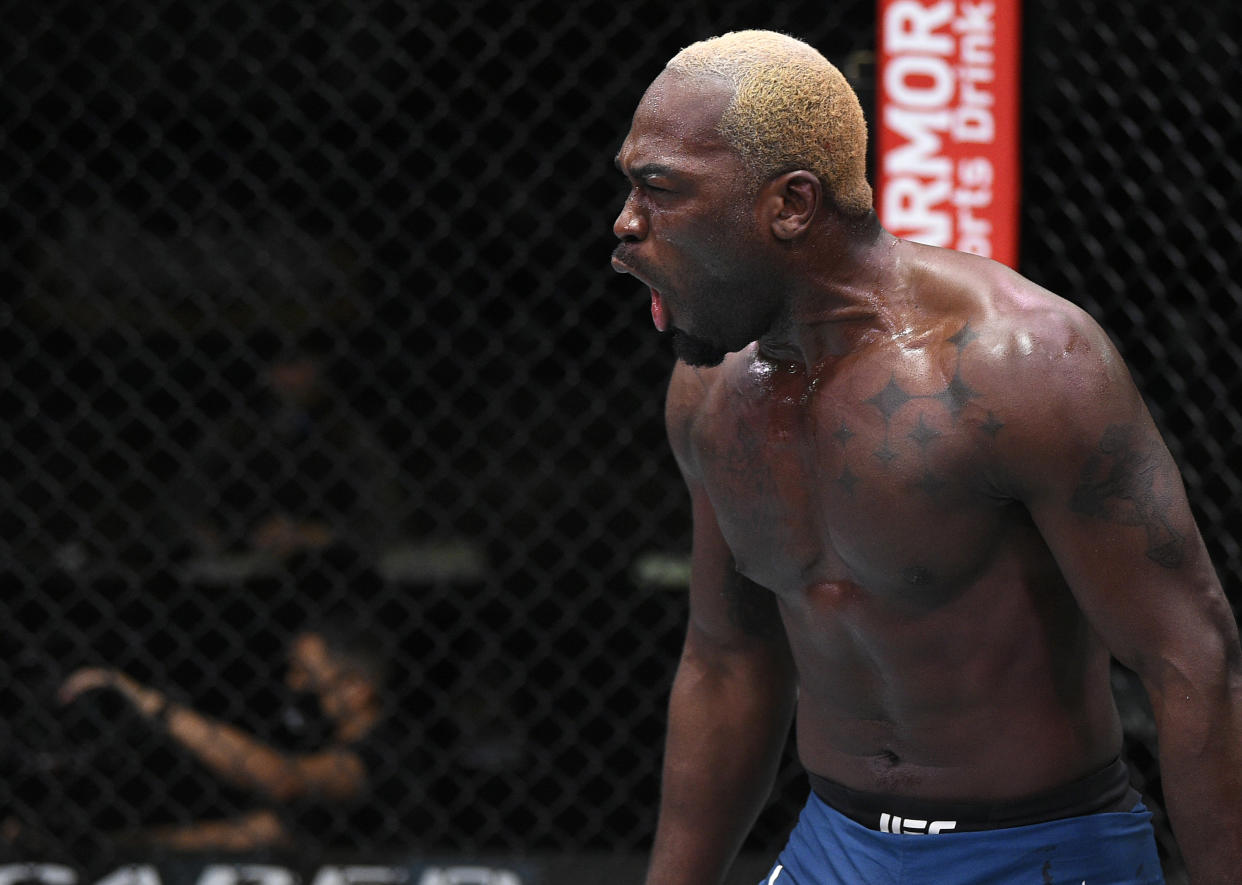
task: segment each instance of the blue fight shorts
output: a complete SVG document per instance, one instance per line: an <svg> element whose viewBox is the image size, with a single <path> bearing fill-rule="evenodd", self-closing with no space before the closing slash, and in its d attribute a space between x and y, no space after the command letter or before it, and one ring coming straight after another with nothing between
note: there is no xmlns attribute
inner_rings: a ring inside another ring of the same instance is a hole
<svg viewBox="0 0 1242 885"><path fill-rule="evenodd" d="M914 829L885 820L887 832L865 826L831 807L813 791L783 851L762 885L1020 885L1165 885L1148 812L1139 800L1130 810L1090 813L1027 825L963 831L930 826L950 822L917 820Z"/></svg>

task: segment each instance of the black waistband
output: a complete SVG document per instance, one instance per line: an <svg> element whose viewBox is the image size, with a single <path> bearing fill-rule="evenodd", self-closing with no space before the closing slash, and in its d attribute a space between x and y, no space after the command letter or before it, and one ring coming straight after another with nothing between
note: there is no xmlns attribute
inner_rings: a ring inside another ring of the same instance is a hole
<svg viewBox="0 0 1242 885"><path fill-rule="evenodd" d="M987 830L1028 825L1088 814L1132 810L1141 797L1131 786L1126 763L1118 759L1096 772L1059 788L1023 799L988 803L926 800L857 791L813 774L809 775L813 792L832 808L866 827L883 832L931 834Z"/></svg>

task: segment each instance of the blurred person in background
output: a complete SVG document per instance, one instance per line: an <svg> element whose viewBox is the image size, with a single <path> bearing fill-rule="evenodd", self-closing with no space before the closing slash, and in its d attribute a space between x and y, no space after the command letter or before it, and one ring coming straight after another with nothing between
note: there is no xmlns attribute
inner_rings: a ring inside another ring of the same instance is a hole
<svg viewBox="0 0 1242 885"><path fill-rule="evenodd" d="M288 646L285 685L292 694L310 699L310 704L294 704L293 716L323 716L324 733L312 746L292 751L174 700L167 692L144 684L111 667L84 667L73 672L60 687L60 702L70 705L89 692L107 691L118 694L153 728L157 728L216 777L252 797L253 808L229 819L192 820L124 836L126 841L184 851L237 851L292 847L309 838L317 843L357 839L350 823L376 791L376 773L390 768L395 738L386 727L391 713L384 698L388 656L374 629L361 626L350 614L322 619L296 633Z"/></svg>
<svg viewBox="0 0 1242 885"><path fill-rule="evenodd" d="M352 548L373 563L402 536L400 484L396 459L332 380L329 368L332 340L326 335L311 333L277 354L264 369L258 399L240 402L210 428L193 454L190 470L176 483L170 503L183 536L182 545L190 558L214 559L255 557L275 561L333 546Z"/></svg>

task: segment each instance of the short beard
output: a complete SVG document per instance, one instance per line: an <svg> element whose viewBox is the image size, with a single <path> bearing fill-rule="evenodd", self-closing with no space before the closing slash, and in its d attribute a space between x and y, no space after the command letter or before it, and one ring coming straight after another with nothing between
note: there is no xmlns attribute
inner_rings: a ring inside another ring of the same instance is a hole
<svg viewBox="0 0 1242 885"><path fill-rule="evenodd" d="M729 351L703 338L692 335L678 329L673 329L668 333L674 352L678 358L691 367L708 368L718 366L723 362Z"/></svg>

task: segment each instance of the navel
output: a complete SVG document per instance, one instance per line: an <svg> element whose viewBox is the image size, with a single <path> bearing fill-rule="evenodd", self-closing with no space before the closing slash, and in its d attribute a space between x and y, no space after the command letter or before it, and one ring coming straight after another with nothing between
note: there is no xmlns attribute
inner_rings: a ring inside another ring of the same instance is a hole
<svg viewBox="0 0 1242 885"><path fill-rule="evenodd" d="M890 749L886 748L881 748L874 756L876 763L882 766L895 767L902 763L902 759L897 753Z"/></svg>

